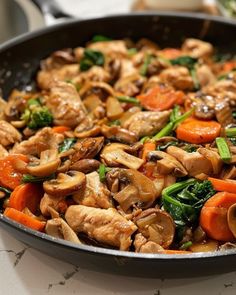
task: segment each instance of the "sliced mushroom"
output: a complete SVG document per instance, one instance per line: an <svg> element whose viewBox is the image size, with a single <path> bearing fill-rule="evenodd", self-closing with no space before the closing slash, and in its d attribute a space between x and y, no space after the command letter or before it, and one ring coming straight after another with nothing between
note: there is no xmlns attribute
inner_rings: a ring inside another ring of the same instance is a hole
<svg viewBox="0 0 236 295"><path fill-rule="evenodd" d="M109 96L106 102L107 113L107 117L111 120L115 120L119 118L123 113L124 112L123 108L122 108L120 103L117 98L110 96Z"/></svg>
<svg viewBox="0 0 236 295"><path fill-rule="evenodd" d="M4 146L8 146L20 141L21 141L22 136L20 132L14 127L11 124L4 120L0 120L0 144Z"/></svg>
<svg viewBox="0 0 236 295"><path fill-rule="evenodd" d="M229 209L228 208L227 216L227 220L229 228L235 238L236 238L236 203L232 205L231 205Z"/></svg>
<svg viewBox="0 0 236 295"><path fill-rule="evenodd" d="M134 242L135 252L144 253L159 253L163 251L164 249L164 248L160 246L160 245L152 241L150 241L144 237L141 233L137 233L139 234L136 234Z"/></svg>
<svg viewBox="0 0 236 295"><path fill-rule="evenodd" d="M30 162L27 167L27 172L32 175L40 177L48 176L52 174L56 171L59 166L61 162L59 157L58 156L58 152L56 149L52 149L50 150L46 150L40 153L40 161L34 165L34 162Z"/></svg>
<svg viewBox="0 0 236 295"><path fill-rule="evenodd" d="M73 170L79 171L85 173L89 173L98 169L100 165L100 162L98 160L94 159L84 159L77 161L71 165L70 164L70 169Z"/></svg>
<svg viewBox="0 0 236 295"><path fill-rule="evenodd" d="M72 155L70 161L71 159L72 164L82 159L91 159L95 157L99 152L103 146L104 141L104 137L98 137L94 138L90 137L91 138L86 138L79 141L73 146L73 148L75 151L76 152Z"/></svg>
<svg viewBox="0 0 236 295"><path fill-rule="evenodd" d="M112 126L110 127L106 125L103 125L101 129L101 131L104 136L109 139L114 140L125 143L130 144L137 142L138 138L135 133L128 130L120 127L121 126Z"/></svg>
<svg viewBox="0 0 236 295"><path fill-rule="evenodd" d="M151 180L141 173L135 170L131 169L119 169L119 177L120 185L126 185L121 191L116 194L114 194L114 198L119 204L125 213L131 206L135 205L140 208L146 208L150 206L158 196L158 193L154 184Z"/></svg>
<svg viewBox="0 0 236 295"><path fill-rule="evenodd" d="M51 179L53 180L46 181L43 183L43 187L46 193L50 195L60 197L64 197L71 194L76 192L81 189L85 188L86 181L86 177L85 176L82 172L74 171L69 171L66 173L60 173L58 174L56 179Z"/></svg>
<svg viewBox="0 0 236 295"><path fill-rule="evenodd" d="M212 240L207 240L209 241L204 241L200 243L193 243L189 248L190 251L193 252L213 252L218 250L219 245L218 241Z"/></svg>
<svg viewBox="0 0 236 295"><path fill-rule="evenodd" d="M96 125L92 126L83 130L80 130L79 125L74 131L74 135L79 138L83 138L92 137L99 135L101 131L101 127L99 125Z"/></svg>
<svg viewBox="0 0 236 295"><path fill-rule="evenodd" d="M145 161L127 153L133 149L126 145L117 143L113 143L105 146L102 151L100 155L101 159L108 165L113 167L117 167L121 165L120 164L132 169L139 169L144 162Z"/></svg>
<svg viewBox="0 0 236 295"><path fill-rule="evenodd" d="M46 224L45 231L47 234L52 236L56 238L60 238L65 240L79 244L81 244L80 240L79 239L76 234L65 221L61 218L53 218L55 219L48 220Z"/></svg>
<svg viewBox="0 0 236 295"><path fill-rule="evenodd" d="M157 171L161 174L165 175L170 174L172 173L174 176L179 177L183 177L187 175L188 174L186 170L182 164L174 157L164 152L160 151L151 151L153 152L149 152L148 156L147 156L149 160L153 160L153 159L157 160L157 165L156 163L157 169Z"/></svg>
<svg viewBox="0 0 236 295"><path fill-rule="evenodd" d="M134 221L138 227L139 231L149 240L158 244L164 248L168 248L172 243L174 238L175 232L175 225L172 217L166 212L159 209L151 208L144 211L135 218Z"/></svg>
<svg viewBox="0 0 236 295"><path fill-rule="evenodd" d="M105 209L96 208L79 205L72 205L66 210L65 218L69 225L76 233L81 232L85 233L91 238L101 243L119 248L121 250L128 250L132 242L131 235L136 231L137 227L132 221L128 221L126 218L119 214L117 210L113 208Z"/></svg>

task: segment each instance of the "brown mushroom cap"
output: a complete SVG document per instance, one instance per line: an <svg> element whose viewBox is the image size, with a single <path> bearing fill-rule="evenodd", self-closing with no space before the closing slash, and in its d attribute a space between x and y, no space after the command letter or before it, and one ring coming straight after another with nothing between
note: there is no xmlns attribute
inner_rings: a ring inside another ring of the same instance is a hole
<svg viewBox="0 0 236 295"><path fill-rule="evenodd" d="M146 208L152 204L158 195L156 188L153 182L147 177L141 173L135 170L131 169L120 169L119 174L119 180L124 183L128 185L122 190L118 193L114 195L114 199L118 202L123 210L127 211L132 205L137 204L138 207L142 208Z"/></svg>
<svg viewBox="0 0 236 295"><path fill-rule="evenodd" d="M105 146L102 151L100 155L102 160L108 165L113 167L117 167L120 164L132 169L139 169L144 162L144 160L129 154L125 151L128 151L132 149L127 145L118 143L113 143Z"/></svg>
<svg viewBox="0 0 236 295"><path fill-rule="evenodd" d="M39 165L33 166L32 163L29 163L28 167L27 165L27 172L32 175L40 177L48 176L52 174L56 171L59 166L61 162L60 158L58 156L58 151L55 149L49 149L51 150L46 150L42 152L41 151Z"/></svg>
<svg viewBox="0 0 236 295"><path fill-rule="evenodd" d="M47 234L57 238L65 239L65 240L73 242L79 244L81 243L79 239L76 234L65 221L61 218L53 218L55 219L48 220L46 224L45 230Z"/></svg>
<svg viewBox="0 0 236 295"><path fill-rule="evenodd" d="M173 242L175 231L175 225L172 217L166 212L159 209L151 208L144 211L137 216L134 221L138 227L139 231L149 240L155 242L160 245L164 248L168 248L171 244Z"/></svg>
<svg viewBox="0 0 236 295"><path fill-rule="evenodd" d="M69 195L76 192L81 189L85 189L86 179L85 175L81 172L75 171L69 171L66 173L59 173L56 179L51 179L53 180L46 181L43 183L43 187L46 193L50 195L55 196L61 197Z"/></svg>
<svg viewBox="0 0 236 295"><path fill-rule="evenodd" d="M228 209L227 216L227 220L229 228L235 238L236 238L236 203L234 204Z"/></svg>

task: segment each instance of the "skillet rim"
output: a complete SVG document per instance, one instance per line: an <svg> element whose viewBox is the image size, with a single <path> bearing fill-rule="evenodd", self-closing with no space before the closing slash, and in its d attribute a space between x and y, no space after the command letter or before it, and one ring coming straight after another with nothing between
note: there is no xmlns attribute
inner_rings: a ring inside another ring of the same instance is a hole
<svg viewBox="0 0 236 295"><path fill-rule="evenodd" d="M52 237L44 233L38 232L18 223L17 222L6 217L0 212L0 226L3 222L8 228L12 228L17 230L36 239L41 239L45 242L55 244L61 247L77 251L85 252L88 254L99 254L105 256L112 256L120 258L144 259L149 260L151 259L164 261L175 260L179 261L192 259L197 260L215 259L225 257L236 256L236 249L213 252L204 252L185 254L155 254L139 253L109 249L110 248L104 248L87 245L76 244L65 240ZM0 54L14 46L25 42L36 37L65 28L77 23L84 23L97 20L124 18L132 19L134 17L144 17L148 16L153 17L173 17L181 19L193 18L198 20L215 22L217 23L228 24L236 27L236 20L230 19L226 19L220 16L212 16L201 13L200 14L169 11L163 11L158 13L148 12L138 12L130 14L116 14L103 17L99 17L84 19L74 19L48 27L39 29L35 31L26 33L12 39L0 45ZM9 234L14 237L14 234Z"/></svg>

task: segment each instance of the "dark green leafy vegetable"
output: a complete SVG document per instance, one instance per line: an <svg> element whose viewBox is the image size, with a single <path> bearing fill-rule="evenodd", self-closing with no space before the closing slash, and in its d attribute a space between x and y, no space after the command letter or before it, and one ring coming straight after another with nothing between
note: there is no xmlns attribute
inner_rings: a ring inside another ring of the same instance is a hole
<svg viewBox="0 0 236 295"><path fill-rule="evenodd" d="M169 146L177 146L178 145L178 141L172 141L165 143L165 144L157 146L157 150L161 151L165 151Z"/></svg>
<svg viewBox="0 0 236 295"><path fill-rule="evenodd" d="M86 49L85 48L83 57L80 62L80 70L82 71L86 71L90 68L95 65L99 66L103 66L105 61L104 55L101 52L89 49Z"/></svg>
<svg viewBox="0 0 236 295"><path fill-rule="evenodd" d="M28 174L23 174L22 179L22 183L39 183L55 178L55 175L54 174L46 177L38 177Z"/></svg>
<svg viewBox="0 0 236 295"><path fill-rule="evenodd" d="M194 83L194 87L196 91L197 90L200 88L199 82L196 75L196 65L198 61L198 59L188 56L181 56L179 57L170 61L172 65L178 65L182 66L187 67L192 78Z"/></svg>
<svg viewBox="0 0 236 295"><path fill-rule="evenodd" d="M27 103L27 107L21 116L21 120L24 120L29 128L35 130L43 127L50 126L53 122L53 117L51 113L47 107L42 105L39 99L30 99Z"/></svg>
<svg viewBox="0 0 236 295"><path fill-rule="evenodd" d="M103 35L95 35L94 37L93 35L92 41L93 43L98 42L111 41L112 39Z"/></svg>
<svg viewBox="0 0 236 295"><path fill-rule="evenodd" d="M196 152L198 147L194 145L190 144L188 144L184 146L184 150L189 153L191 153Z"/></svg>
<svg viewBox="0 0 236 295"><path fill-rule="evenodd" d="M218 63L222 63L230 60L233 58L232 54L228 53L225 54L221 53L216 53L213 57L213 61Z"/></svg>
<svg viewBox="0 0 236 295"><path fill-rule="evenodd" d="M233 111L232 114L233 118L236 119L236 111Z"/></svg>
<svg viewBox="0 0 236 295"><path fill-rule="evenodd" d="M236 137L231 137L233 138L228 138L232 144L236 146Z"/></svg>
<svg viewBox="0 0 236 295"><path fill-rule="evenodd" d="M228 162L231 160L232 156L227 143L225 139L226 138L219 137L217 138L216 139L216 143L220 156L223 161L227 163Z"/></svg>
<svg viewBox="0 0 236 295"><path fill-rule="evenodd" d="M186 226L193 226L197 223L199 216L200 211L205 202L212 196L216 193L212 186L211 182L207 180L199 182L195 179L188 179L188 180L176 183L164 189L162 193L162 200L164 208L172 217L174 219L178 233L179 240L180 240Z"/></svg>
<svg viewBox="0 0 236 295"><path fill-rule="evenodd" d="M77 140L76 138L66 138L59 146L59 152L61 153L66 151L73 147L74 143L75 144Z"/></svg>

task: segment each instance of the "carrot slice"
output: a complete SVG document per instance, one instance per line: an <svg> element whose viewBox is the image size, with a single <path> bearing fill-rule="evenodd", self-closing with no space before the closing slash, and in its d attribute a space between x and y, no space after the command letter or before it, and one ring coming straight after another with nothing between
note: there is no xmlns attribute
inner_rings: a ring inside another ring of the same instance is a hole
<svg viewBox="0 0 236 295"><path fill-rule="evenodd" d="M167 59L174 59L179 57L182 53L180 49L170 48L166 48L160 51L162 52L160 52L161 56L162 56Z"/></svg>
<svg viewBox="0 0 236 295"><path fill-rule="evenodd" d="M53 132L62 134L67 131L68 131L72 130L68 127L66 126L56 126L52 127L52 130Z"/></svg>
<svg viewBox="0 0 236 295"><path fill-rule="evenodd" d="M145 142L143 146L142 157L143 160L146 161L147 154L150 152L155 150L156 149L156 145L155 142L148 141L150 142Z"/></svg>
<svg viewBox="0 0 236 295"><path fill-rule="evenodd" d="M229 61L224 63L223 66L223 72L227 72L225 73L232 71L235 67L236 69L236 62L234 59L233 61Z"/></svg>
<svg viewBox="0 0 236 295"><path fill-rule="evenodd" d="M171 108L176 104L183 104L184 100L184 93L181 91L176 91L170 88L163 86L155 86L155 87L151 89L145 94L144 94L137 96L137 98L143 106L144 107L149 110L154 111L160 111L167 110Z"/></svg>
<svg viewBox="0 0 236 295"><path fill-rule="evenodd" d="M25 208L27 207L33 213L35 213L39 205L40 201L43 196L44 192L41 186L37 184L29 183L25 183L27 184L22 184L16 187L12 193L9 199L9 207L11 207L17 210L21 211Z"/></svg>
<svg viewBox="0 0 236 295"><path fill-rule="evenodd" d="M13 208L6 208L4 212L4 216L5 216L26 226L32 229L39 231L43 231L46 223L38 220Z"/></svg>
<svg viewBox="0 0 236 295"><path fill-rule="evenodd" d="M9 155L2 159L0 159L0 185L12 189L14 189L21 183L22 175L19 171L17 171L16 163L18 159L23 161L27 163L29 160L27 156L26 155L18 154L11 154L13 155Z"/></svg>
<svg viewBox="0 0 236 295"><path fill-rule="evenodd" d="M198 120L194 118L187 118L183 123L178 126L176 130L177 138L184 141L197 144L204 143L212 142L218 136L219 136L221 128L221 125L215 121L204 121Z"/></svg>
<svg viewBox="0 0 236 295"><path fill-rule="evenodd" d="M212 184L215 190L217 191L221 191L225 192L234 193L236 194L236 181L234 180L225 180L209 177L208 179Z"/></svg>
<svg viewBox="0 0 236 295"><path fill-rule="evenodd" d="M236 194L225 192L219 192L210 198L204 205L201 210L200 217L200 225L210 238L220 241L230 241L234 240L234 237L228 226L227 217L227 212L230 206L236 203Z"/></svg>

